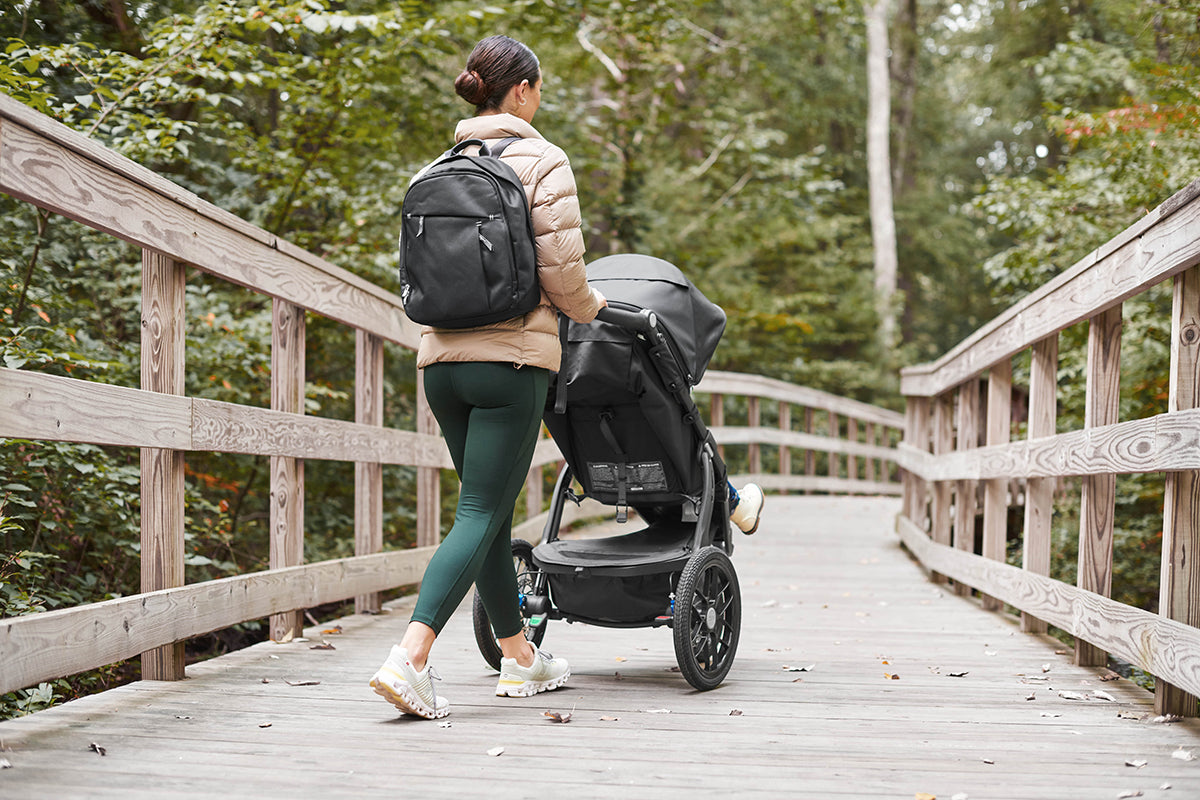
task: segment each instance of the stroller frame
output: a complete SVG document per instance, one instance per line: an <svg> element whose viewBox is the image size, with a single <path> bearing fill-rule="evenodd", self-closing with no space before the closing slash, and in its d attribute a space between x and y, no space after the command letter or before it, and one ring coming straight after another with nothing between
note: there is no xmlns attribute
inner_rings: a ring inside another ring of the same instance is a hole
<svg viewBox="0 0 1200 800"><path fill-rule="evenodd" d="M695 689L708 690L720 685L731 667L740 634L741 605L739 584L730 557L733 551L725 465L691 395L692 378L681 362L677 345L654 311L612 299L597 318L634 334L634 347L644 353L643 364L650 364L661 386L673 398L694 439L702 478L699 496L681 495L673 502L629 503L648 526L638 531L597 539L560 539L559 534L566 502L580 503L588 494L575 492L571 486L576 477L570 462L560 470L540 543L536 547L520 539L512 544L527 638L540 645L550 619L612 628L665 627L673 629L676 655L681 674ZM474 604L475 635L482 654L493 668L499 669L500 652L478 594ZM617 520L624 523L626 508L617 502Z"/></svg>

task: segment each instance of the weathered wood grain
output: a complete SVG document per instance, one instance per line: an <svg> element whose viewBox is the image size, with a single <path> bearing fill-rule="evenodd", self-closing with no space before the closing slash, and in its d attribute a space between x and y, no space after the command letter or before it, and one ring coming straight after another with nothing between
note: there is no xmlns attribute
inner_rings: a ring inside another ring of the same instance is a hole
<svg viewBox="0 0 1200 800"><path fill-rule="evenodd" d="M987 388L985 441L988 446L1000 446L1008 443L1011 436L1012 367L1010 359L1004 359L992 367L989 372ZM996 561L1004 561L1006 556L1008 503L1007 498L1007 480L1003 478L989 479L984 485L984 504L982 538L982 555ZM986 595L981 599L985 610L999 611L1002 605L998 599Z"/></svg>
<svg viewBox="0 0 1200 800"><path fill-rule="evenodd" d="M957 451L967 451L977 449L979 445L979 380L973 376L958 388L957 419L955 444ZM956 548L973 553L976 545L976 533L975 526L977 506L976 485L975 481L961 480L955 483L955 510L953 524L953 543ZM958 594L969 594L970 588L956 582L955 589Z"/></svg>
<svg viewBox="0 0 1200 800"><path fill-rule="evenodd" d="M269 565L273 570L303 564L304 542L304 460L289 456L272 456L270 460L270 546ZM304 309L287 301L276 298L273 303L271 354L271 405L273 411L296 415L303 415L306 366L306 317ZM270 622L270 636L273 641L289 641L300 634L303 627L303 608L272 614Z"/></svg>
<svg viewBox="0 0 1200 800"><path fill-rule="evenodd" d="M192 265L237 284L288 301L351 326L366 329L414 350L419 340L419 328L405 317L398 298L335 266L312 257L298 258L299 250L193 196L161 178L150 178L146 171L66 130L56 141L18 124L6 124L0 131L0 187L2 191L138 245ZM6 111L11 99L3 98Z"/></svg>
<svg viewBox="0 0 1200 800"><path fill-rule="evenodd" d="M906 545L927 568L965 583L1037 618L1046 621L1101 650L1110 652L1144 670L1193 693L1200 692L1200 629L1128 606L1105 597L1026 570L993 561L936 543L906 519L897 517L897 531Z"/></svg>
<svg viewBox="0 0 1200 800"><path fill-rule="evenodd" d="M1107 597L1111 596L1115 508L1115 474L1092 474L1084 477L1081 492L1078 567L1078 587ZM1119 416L1119 389L1122 313L1119 305L1108 309L1092 318L1089 325L1084 429L1117 423ZM1085 642L1077 644L1075 652L1076 663L1082 666L1104 665L1108 655Z"/></svg>
<svg viewBox="0 0 1200 800"><path fill-rule="evenodd" d="M182 451L157 448L142 448L140 452L140 588L143 593L180 586L184 584L185 484L184 455ZM142 271L141 350L141 388L145 391L181 396L185 391L185 274L183 265L154 252L144 250ZM147 680L179 680L184 676L184 653L182 643L175 643L142 654L142 675Z"/></svg>
<svg viewBox="0 0 1200 800"><path fill-rule="evenodd" d="M1029 439L1052 436L1057 426L1057 397L1058 335L1054 334L1036 343L1031 352L1029 415L1027 430ZM1027 482L1023 532L1022 567L1031 574L1049 576L1051 548L1051 527L1055 478L1032 478ZM1030 633L1046 633L1047 622L1023 611L1021 622L1023 631Z"/></svg>
<svg viewBox="0 0 1200 800"><path fill-rule="evenodd" d="M952 540L951 502L952 496L952 483L944 481L933 481L932 498L930 512L932 539L940 544L950 545ZM933 419L932 444L934 455L939 456L950 452L954 447L953 414L954 395L948 392L933 399ZM945 576L935 573L932 580L939 583L945 582Z"/></svg>
<svg viewBox="0 0 1200 800"><path fill-rule="evenodd" d="M1194 627L1200 627L1200 521L1200 470L1167 472L1164 496L1162 562L1160 576L1159 613ZM1168 412L1175 414L1200 407L1200 268L1193 268L1175 277L1173 298L1170 384ZM1197 696L1165 682L1156 687L1155 708L1161 714L1193 713L1197 706Z"/></svg>
<svg viewBox="0 0 1200 800"><path fill-rule="evenodd" d="M0 620L0 692L6 692L136 656L148 650L242 622L418 582L434 550L427 548L376 554L238 576L71 608Z"/></svg>
<svg viewBox="0 0 1200 800"><path fill-rule="evenodd" d="M187 398L57 376L0 367L0 437L170 449L191 449L191 401Z"/></svg>
<svg viewBox="0 0 1200 800"><path fill-rule="evenodd" d="M379 337L359 329L356 333L355 418L357 424L382 430L384 418L384 355L383 340ZM383 549L383 485L382 464L374 460L355 462L355 555L367 555L379 552ZM359 613L380 611L381 605L379 592L355 597L355 610Z"/></svg>
<svg viewBox="0 0 1200 800"><path fill-rule="evenodd" d="M1076 265L1007 310L935 362L902 370L901 390L904 395L934 396L1047 337L1095 315L1197 264L1200 260L1200 238L1194 234L1200 226L1200 199L1189 187L1164 204L1079 261Z"/></svg>
<svg viewBox="0 0 1200 800"><path fill-rule="evenodd" d="M790 447L835 454L860 456L882 460L892 460L895 456L895 451L891 448L838 438L828 435L810 434L797 431L787 431L770 428L750 428L723 426L713 426L709 428L717 441L723 445L765 444L780 447Z"/></svg>

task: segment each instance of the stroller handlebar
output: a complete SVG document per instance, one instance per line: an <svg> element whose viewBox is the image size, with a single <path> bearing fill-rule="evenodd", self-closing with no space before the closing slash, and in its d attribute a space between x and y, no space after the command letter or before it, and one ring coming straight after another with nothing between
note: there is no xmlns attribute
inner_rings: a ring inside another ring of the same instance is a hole
<svg viewBox="0 0 1200 800"><path fill-rule="evenodd" d="M611 304L600 309L597 315L598 320L614 324L624 328L648 334L656 325L656 318L652 311L648 310L632 311L616 307Z"/></svg>

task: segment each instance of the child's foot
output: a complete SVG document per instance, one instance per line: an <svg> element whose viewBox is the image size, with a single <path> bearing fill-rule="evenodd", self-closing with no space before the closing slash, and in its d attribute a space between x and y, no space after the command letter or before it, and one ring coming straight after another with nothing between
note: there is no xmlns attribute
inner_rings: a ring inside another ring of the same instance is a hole
<svg viewBox="0 0 1200 800"><path fill-rule="evenodd" d="M748 535L755 533L758 527L764 502L764 496L760 487L753 483L749 483L738 492L739 501L730 518L739 529Z"/></svg>
<svg viewBox="0 0 1200 800"><path fill-rule="evenodd" d="M566 659L556 658L540 650L530 642L535 653L531 667L522 667L516 659L501 658L501 672L496 691L497 696L526 697L545 691L556 689L566 683L570 675L569 665Z"/></svg>
<svg viewBox="0 0 1200 800"><path fill-rule="evenodd" d="M405 649L395 644L386 660L369 682L374 691L404 713L431 719L445 717L449 712L449 703L447 699L436 695L431 678L441 679L428 665L419 672L412 666Z"/></svg>

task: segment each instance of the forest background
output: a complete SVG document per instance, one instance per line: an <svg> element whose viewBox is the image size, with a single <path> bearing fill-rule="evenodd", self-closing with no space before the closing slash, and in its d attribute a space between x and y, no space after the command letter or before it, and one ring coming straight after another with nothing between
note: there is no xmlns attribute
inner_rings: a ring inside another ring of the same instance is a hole
<svg viewBox="0 0 1200 800"><path fill-rule="evenodd" d="M1200 3L1192 0L893 0L890 5L891 172L898 254L897 347L878 344L865 138L868 106L864 6L850 0L517 0L491 3L378 0L10 0L0 7L0 89L222 207L385 287L395 287L397 212L410 176L450 145L455 121L472 113L451 88L475 40L499 31L528 42L540 56L546 82L536 127L569 153L578 179L590 259L612 252L645 252L675 263L730 316L714 367L762 374L899 409L897 368L935 358L1004 308L1114 235L1200 174ZM135 450L0 439L0 618L138 592L138 455ZM139 386L140 253L121 242L0 196L0 356L5 366ZM187 288L187 394L269 407L270 300L191 271ZM266 568L269 487L265 459L194 453L187 460L188 582ZM1156 602L1162 476L1121 478L1114 597L1152 610ZM1169 289L1127 302L1124 320L1139 348L1123 353L1122 419L1165 411ZM306 469L306 560L352 554L352 465L310 461ZM353 332L309 317L307 413L353 419ZM3 697L0 716L23 713L136 675L136 665L115 666ZM386 546L412 546L414 474L399 468L387 472ZM412 429L415 368L410 353L388 349L386 424ZM1073 581L1076 520L1067 485L1055 510L1055 576ZM252 623L193 644L193 653L219 651L260 635ZM1061 374L1080 374L1084 326L1063 335ZM1063 383L1059 424L1078 427L1082 402Z"/></svg>

